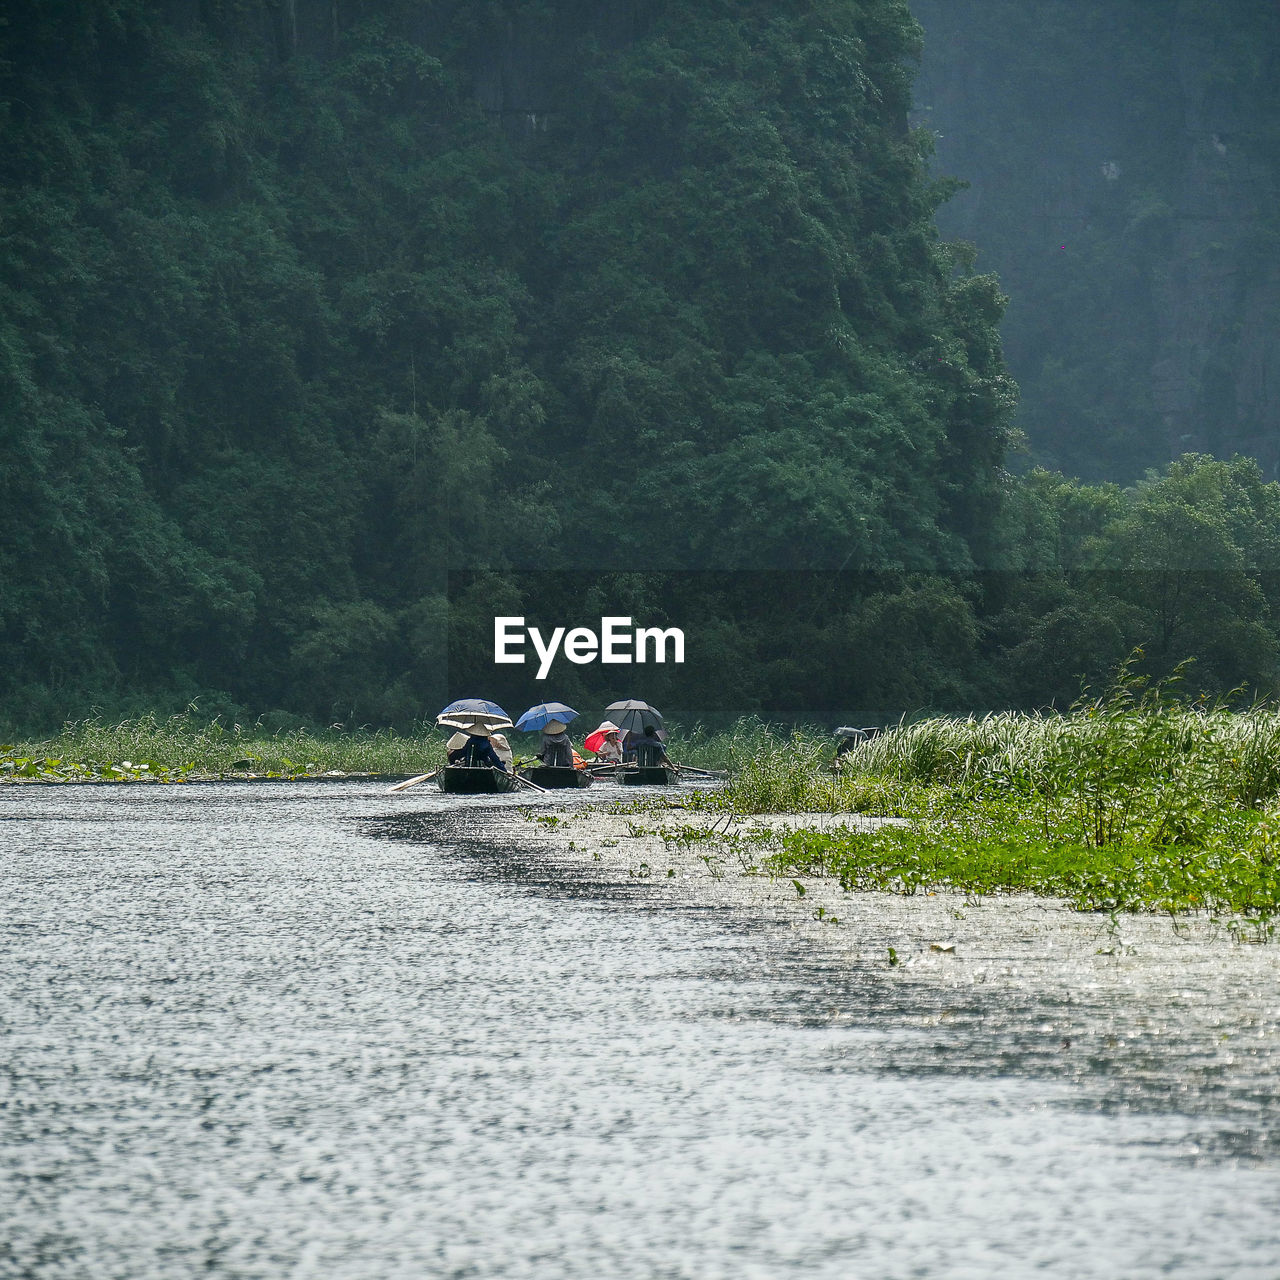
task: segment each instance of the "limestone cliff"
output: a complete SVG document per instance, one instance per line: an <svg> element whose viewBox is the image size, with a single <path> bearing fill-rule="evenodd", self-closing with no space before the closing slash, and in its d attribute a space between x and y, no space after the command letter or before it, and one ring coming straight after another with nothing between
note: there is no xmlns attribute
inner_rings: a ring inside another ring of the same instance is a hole
<svg viewBox="0 0 1280 1280"><path fill-rule="evenodd" d="M1271 476L1280 470L1280 6L1255 0L1208 3L1204 0L914 0L913 9L926 31L925 56L917 88L917 122L937 133L937 168L971 183L939 216L944 234L973 241L1012 296L1004 331L1007 357L1022 390L1021 420L1036 458L1088 476L1126 478L1188 450L1255 455Z"/></svg>

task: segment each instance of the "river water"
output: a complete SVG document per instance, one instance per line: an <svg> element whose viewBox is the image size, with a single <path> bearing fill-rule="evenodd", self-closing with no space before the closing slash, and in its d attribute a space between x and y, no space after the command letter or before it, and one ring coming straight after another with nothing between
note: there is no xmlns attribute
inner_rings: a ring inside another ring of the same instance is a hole
<svg viewBox="0 0 1280 1280"><path fill-rule="evenodd" d="M935 990L928 972L907 978L853 965L768 913L659 896L622 872L586 874L512 843L484 844L485 814L523 804L523 797L446 798L425 787L391 798L378 783L5 788L0 794L0 1276L136 1280L203 1275L395 1280L424 1277L867 1277L1280 1277L1280 1193L1274 1036L1241 1045L1239 1071L1207 1069L1169 1025L1137 1061L1118 1050L1067 1072L1057 997ZM925 1035L915 1014L932 1000L954 1015ZM1253 993L1272 1019L1280 992Z"/></svg>

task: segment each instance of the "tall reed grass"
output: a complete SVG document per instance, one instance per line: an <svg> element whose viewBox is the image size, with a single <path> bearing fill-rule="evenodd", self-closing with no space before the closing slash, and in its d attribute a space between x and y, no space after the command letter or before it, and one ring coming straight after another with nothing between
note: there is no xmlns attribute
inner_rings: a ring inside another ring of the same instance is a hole
<svg viewBox="0 0 1280 1280"><path fill-rule="evenodd" d="M752 716L739 720L727 730L709 730L699 722L689 731L678 725L671 725L668 751L678 763L713 770L726 770L736 774L786 744L796 741L823 741L816 731L778 727Z"/></svg>
<svg viewBox="0 0 1280 1280"><path fill-rule="evenodd" d="M934 718L889 729L843 756L834 774L831 739L806 731L759 734L751 740L752 754L736 758L723 802L744 812L802 809L894 812L946 799L951 804L988 799L1016 800L1054 823L1072 819L1088 843L1109 844L1142 827L1152 839L1177 839L1224 810L1262 810L1280 803L1280 711L1259 705L1239 712L1221 704L1207 706L1178 699L1170 686L1149 687L1123 670L1113 687L1097 698L1082 700L1066 713L999 713L963 718Z"/></svg>
<svg viewBox="0 0 1280 1280"><path fill-rule="evenodd" d="M1029 793L1057 791L1086 779L1126 777L1173 780L1194 769L1197 781L1249 805L1280 796L1280 713L1263 707L1243 711L1149 702L1123 708L1100 701L1064 715L999 713L977 718L928 720L894 729L856 749L847 766L858 771L978 793L993 788Z"/></svg>

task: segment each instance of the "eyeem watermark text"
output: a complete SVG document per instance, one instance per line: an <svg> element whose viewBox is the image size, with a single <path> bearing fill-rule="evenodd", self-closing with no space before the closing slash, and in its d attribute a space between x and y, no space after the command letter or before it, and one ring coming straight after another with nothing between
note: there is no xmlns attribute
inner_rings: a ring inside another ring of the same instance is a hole
<svg viewBox="0 0 1280 1280"><path fill-rule="evenodd" d="M599 660L602 664L666 663L669 645L673 663L684 663L684 632L678 628L633 628L630 616L603 616L599 633L585 627L556 627L546 639L537 627L526 627L524 616L499 616L494 618L494 661L498 664L524 664L526 636L540 660L536 679L545 679L559 650L573 663L583 665Z"/></svg>

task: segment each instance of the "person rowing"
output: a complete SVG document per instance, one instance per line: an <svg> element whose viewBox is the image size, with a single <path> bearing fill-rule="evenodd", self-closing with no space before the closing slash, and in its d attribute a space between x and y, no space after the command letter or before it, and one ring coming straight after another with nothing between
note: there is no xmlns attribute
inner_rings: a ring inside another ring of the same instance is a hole
<svg viewBox="0 0 1280 1280"><path fill-rule="evenodd" d="M566 731L567 726L563 721L553 720L544 726L540 748L536 756L546 767L573 768L573 749Z"/></svg>
<svg viewBox="0 0 1280 1280"><path fill-rule="evenodd" d="M636 764L641 768L651 768L664 767L672 769L676 767L667 754L664 745L653 724L645 723L642 727L642 734L634 737L629 747L634 753Z"/></svg>
<svg viewBox="0 0 1280 1280"><path fill-rule="evenodd" d="M470 768L480 768L489 767L505 773L507 769L491 743L491 731L483 723L467 728L468 740L458 753L459 759L455 762ZM449 763L455 763L454 759L450 757Z"/></svg>

